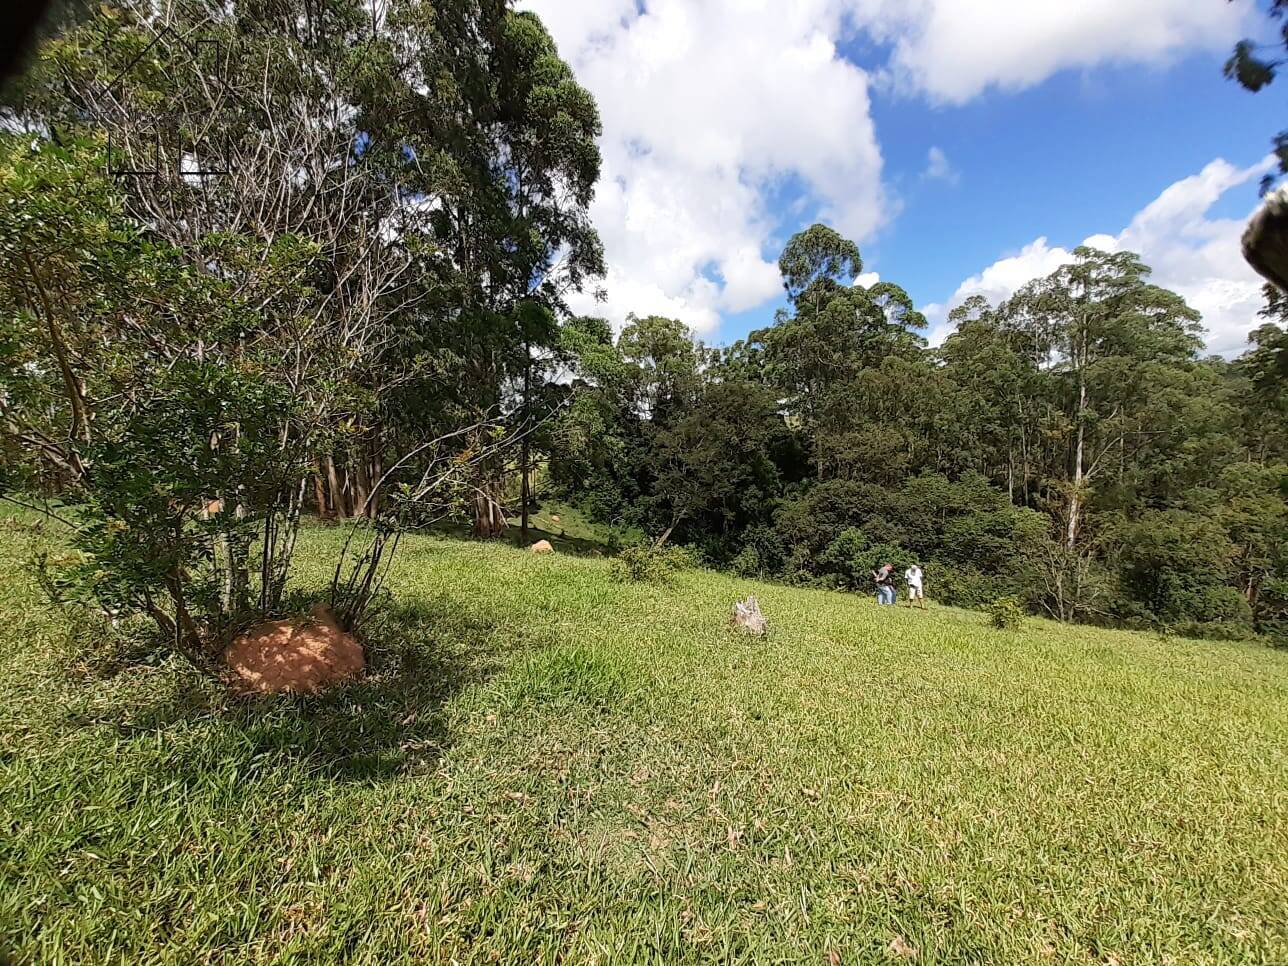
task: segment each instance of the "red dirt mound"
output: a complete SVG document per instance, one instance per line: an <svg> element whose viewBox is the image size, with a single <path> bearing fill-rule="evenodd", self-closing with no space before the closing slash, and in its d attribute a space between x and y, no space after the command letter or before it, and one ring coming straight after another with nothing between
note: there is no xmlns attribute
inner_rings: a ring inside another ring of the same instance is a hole
<svg viewBox="0 0 1288 966"><path fill-rule="evenodd" d="M246 690L262 693L301 692L313 693L359 674L365 663L363 649L353 636L341 630L328 608L320 604L312 610L312 618L276 621L257 625L235 639L225 651L225 660L240 686Z"/></svg>

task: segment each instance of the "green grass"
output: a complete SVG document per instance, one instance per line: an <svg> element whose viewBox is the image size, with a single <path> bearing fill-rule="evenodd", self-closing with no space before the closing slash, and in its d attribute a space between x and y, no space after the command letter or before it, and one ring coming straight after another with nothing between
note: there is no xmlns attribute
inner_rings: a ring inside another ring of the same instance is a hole
<svg viewBox="0 0 1288 966"><path fill-rule="evenodd" d="M917 950L916 963L1288 963L1288 653L1027 622L1021 630L994 631L981 613L880 609L863 598L766 585L695 571L664 587L614 583L608 561L434 538L407 539L390 581L396 599L371 631L371 676L325 699L235 702L172 662L141 663L127 651L71 643L17 564L30 535L13 524L0 533L0 562L8 576L0 602L0 941L18 962L77 963L748 962L884 962L897 938ZM754 591L773 624L768 640L740 639L726 627L733 600ZM299 582L320 587L340 540L339 531L307 532Z"/></svg>

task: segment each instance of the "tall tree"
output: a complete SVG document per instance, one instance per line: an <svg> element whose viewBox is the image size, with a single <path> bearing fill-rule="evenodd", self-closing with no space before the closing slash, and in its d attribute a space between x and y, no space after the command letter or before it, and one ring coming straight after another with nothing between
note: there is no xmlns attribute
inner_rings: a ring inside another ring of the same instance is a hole
<svg viewBox="0 0 1288 966"><path fill-rule="evenodd" d="M904 455L914 443L902 434L900 416L916 405L917 382L930 371L921 352L925 342L916 332L927 324L903 289L884 281L869 287L841 284L862 269L857 246L818 224L789 240L780 264L794 310L780 312L774 326L753 336L764 345L765 375L783 394L787 411L809 438L818 479L868 466L885 465L892 470L906 463Z"/></svg>
<svg viewBox="0 0 1288 966"><path fill-rule="evenodd" d="M1074 262L1023 288L1002 311L1026 331L1038 353L1046 353L1053 369L1065 384L1069 439L1064 536L1065 549L1074 550L1081 532L1089 484L1110 465L1115 454L1125 460L1129 448L1146 444L1152 431L1133 416L1150 399L1150 378L1160 366L1193 362L1198 346L1198 315L1176 294L1148 283L1149 268L1134 253L1108 253L1082 247L1076 249Z"/></svg>

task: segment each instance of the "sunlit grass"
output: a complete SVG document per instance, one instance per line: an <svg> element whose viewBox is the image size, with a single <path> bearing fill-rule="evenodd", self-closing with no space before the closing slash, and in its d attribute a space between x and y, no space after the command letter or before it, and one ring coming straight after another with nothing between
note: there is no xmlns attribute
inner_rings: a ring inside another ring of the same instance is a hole
<svg viewBox="0 0 1288 966"><path fill-rule="evenodd" d="M1288 654L1255 647L1180 641L1031 622L1018 631L993 631L983 614L879 608L865 599L687 572L665 587L614 582L608 561L433 538L409 538L390 581L396 599L370 631L372 676L330 698L261 704L234 703L172 662L153 666L72 646L17 563L29 535L12 527L0 536L7 576L0 606L0 938L18 961L71 963L742 962L878 962L910 948L925 962L1288 962ZM727 628L732 601L754 591L773 624L767 640L741 639ZM300 585L322 585L341 535L314 529L305 536Z"/></svg>

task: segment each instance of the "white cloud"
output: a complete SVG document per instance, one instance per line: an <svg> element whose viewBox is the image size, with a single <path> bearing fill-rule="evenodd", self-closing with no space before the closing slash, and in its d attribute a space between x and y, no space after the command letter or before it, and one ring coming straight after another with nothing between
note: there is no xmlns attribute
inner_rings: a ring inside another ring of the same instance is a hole
<svg viewBox="0 0 1288 966"><path fill-rule="evenodd" d="M854 281L854 285L865 289L870 288L881 280L878 272L866 272L858 275Z"/></svg>
<svg viewBox="0 0 1288 966"><path fill-rule="evenodd" d="M847 0L800 0L789 5L771 0L649 0L645 11L630 0L526 0L521 5L539 13L582 82L595 94L604 120L603 173L591 214L604 239L610 268L607 305L595 307L588 296L572 303L577 311L598 311L620 325L626 314L671 313L708 335L718 326L720 315L755 308L782 292L775 261L782 239L769 203L772 195L804 202L798 216L805 222L818 218L861 241L885 218L880 153L871 116L866 72L841 57L836 47Z"/></svg>
<svg viewBox="0 0 1288 966"><path fill-rule="evenodd" d="M1045 276L1072 260L1072 252L1062 247L1051 246L1046 237L1040 237L1013 255L1001 258L978 274L967 279L959 287L950 304L954 306L975 295L982 295L994 304L1008 297L1024 284L1033 279Z"/></svg>
<svg viewBox="0 0 1288 966"><path fill-rule="evenodd" d="M1259 324L1256 314L1261 305L1262 281L1242 259L1240 238L1247 219L1210 218L1209 211L1227 192L1257 179L1276 165L1272 157L1242 170L1218 158L1197 174L1174 183L1131 219L1130 224L1117 234L1095 234L1081 244L1108 251L1134 251L1153 269L1152 282L1180 293L1203 316L1208 350L1219 353L1237 352L1245 346L1247 333ZM1070 249L1051 245L1044 236L964 281L945 305L933 304L922 310L932 319L932 341L940 342L950 331L946 318L949 311L973 295L982 295L994 304L1010 296L1028 281L1048 275L1074 258Z"/></svg>
<svg viewBox="0 0 1288 966"><path fill-rule="evenodd" d="M1234 4L1208 0L853 0L856 19L874 36L894 46L889 69L898 87L922 92L935 101L961 104L989 89L1016 90L1035 85L1060 70L1123 62L1163 64L1194 48L1225 50L1244 33L1243 24L1251 3L1246 0Z"/></svg>
<svg viewBox="0 0 1288 966"><path fill-rule="evenodd" d="M673 314L708 336L718 328L722 316L758 307L782 293L774 260L788 233L820 219L862 243L898 210L882 186L883 163L868 99L874 75L846 59L837 46L858 30L889 46L889 62L872 67L876 75L940 103L961 103L989 89L1013 90L1039 83L1056 71L1126 61L1160 64L1193 48L1227 49L1241 31L1249 0L1076 0L592 0L518 0L541 16L580 79L595 95L604 121L602 177L591 213L605 243L610 270L604 284L609 300L601 306L588 294L572 299L573 310L602 313L619 325L628 312ZM924 176L954 181L958 175L941 148L928 152Z"/></svg>
<svg viewBox="0 0 1288 966"><path fill-rule="evenodd" d="M944 151L937 146L933 146L928 150L927 164L922 176L929 180L942 180L955 185L960 179L958 172L953 167Z"/></svg>

